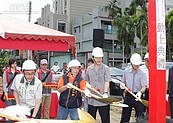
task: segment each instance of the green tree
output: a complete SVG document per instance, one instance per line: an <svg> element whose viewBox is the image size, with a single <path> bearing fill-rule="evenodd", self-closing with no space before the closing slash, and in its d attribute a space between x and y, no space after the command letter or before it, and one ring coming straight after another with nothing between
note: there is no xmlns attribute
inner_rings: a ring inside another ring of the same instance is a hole
<svg viewBox="0 0 173 123"><path fill-rule="evenodd" d="M108 5L106 5L103 9L106 11L104 12L108 12L108 17L111 19L118 17L122 15L121 8L117 6L117 0L111 0Z"/></svg>
<svg viewBox="0 0 173 123"><path fill-rule="evenodd" d="M124 54L126 57L126 58L131 54L130 50L131 52L131 47L134 46L135 29L135 27L132 16L128 15L128 14L125 10L124 13L120 18L119 16L116 20L115 18L113 22L118 28L117 35L118 41L119 39L122 43L122 46L124 50Z"/></svg>
<svg viewBox="0 0 173 123"><path fill-rule="evenodd" d="M135 34L135 30L134 26L133 21L130 15L125 11L122 12L121 7L120 9L117 5L117 0L112 0L112 2L111 0L107 6L105 6L105 11L108 12L108 17L112 19L113 19L113 24L116 28L117 26L117 35L116 33L118 40L122 42L123 56L123 64L124 62L124 56L128 57L130 54L131 45L134 45L134 38Z"/></svg>
<svg viewBox="0 0 173 123"><path fill-rule="evenodd" d="M111 17L113 20L113 25L117 27L118 28L117 32L117 36L118 40L122 42L123 51L127 59L128 56L131 55L131 52L129 52L134 46L134 39L136 35L140 40L141 45L143 46L147 46L148 44L148 29L147 10L147 0L132 0L131 4L122 11L117 5L117 0L111 0L107 6L105 6L105 11L108 12L108 17Z"/></svg>
<svg viewBox="0 0 173 123"><path fill-rule="evenodd" d="M167 59L170 60L172 59L172 55L173 47L172 49L173 41L173 34L172 36L173 32L173 10L169 11L169 12L166 16L166 20L165 18L166 24L166 45L167 49L166 47L167 53Z"/></svg>
<svg viewBox="0 0 173 123"><path fill-rule="evenodd" d="M0 50L0 75L1 77L3 73L3 69L6 64L7 62L8 64L9 56L8 51L2 50Z"/></svg>
<svg viewBox="0 0 173 123"><path fill-rule="evenodd" d="M146 46L144 47L148 46L148 25L147 10L147 2L149 1L145 0L132 0L131 5L130 3L129 7L126 8L127 13L131 16L132 16L134 23L136 27L136 35L140 40L141 47L142 46ZM143 53L142 48L141 50L141 56Z"/></svg>

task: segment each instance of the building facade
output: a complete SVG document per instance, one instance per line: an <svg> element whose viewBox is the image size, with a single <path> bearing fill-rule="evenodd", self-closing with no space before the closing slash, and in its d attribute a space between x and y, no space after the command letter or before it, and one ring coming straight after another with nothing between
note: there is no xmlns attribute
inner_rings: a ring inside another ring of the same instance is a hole
<svg viewBox="0 0 173 123"><path fill-rule="evenodd" d="M124 55L123 50L124 48L121 41L118 41L116 35L116 27L112 27L112 20L108 18L108 13L107 13L103 10L104 6L108 5L110 0L57 0L53 0L52 6L53 4L52 11L49 4L42 9L42 15L40 19L38 19L38 24L54 29L75 35L76 36L77 56L80 61L86 63L87 59L91 56L91 52L93 48L93 29L103 29L105 34L104 37L105 37L104 46L103 48L105 53L104 62L111 66L116 66L121 64L122 63L128 62L129 58L125 58ZM131 0L118 0L117 5L122 8L122 10L126 7L131 3ZM135 47L132 52L137 51L142 49L144 48L140 46L140 42L138 38L135 38L134 42L136 43ZM166 0L166 11L168 12L173 6L173 1L171 0Z"/></svg>

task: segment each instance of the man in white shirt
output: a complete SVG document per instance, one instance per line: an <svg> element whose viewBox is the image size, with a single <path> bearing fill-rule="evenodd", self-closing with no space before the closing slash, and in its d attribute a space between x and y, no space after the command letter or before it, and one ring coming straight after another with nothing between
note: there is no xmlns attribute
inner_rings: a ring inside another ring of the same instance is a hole
<svg viewBox="0 0 173 123"><path fill-rule="evenodd" d="M51 69L54 74L57 74L60 70L60 66L59 68L58 62L55 62Z"/></svg>

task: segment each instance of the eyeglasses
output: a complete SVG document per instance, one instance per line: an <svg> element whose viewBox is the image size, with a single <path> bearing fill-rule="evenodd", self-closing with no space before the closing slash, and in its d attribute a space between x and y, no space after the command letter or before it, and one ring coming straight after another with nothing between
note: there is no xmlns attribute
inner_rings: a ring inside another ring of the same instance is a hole
<svg viewBox="0 0 173 123"><path fill-rule="evenodd" d="M79 70L81 68L79 67L71 67L72 69Z"/></svg>
<svg viewBox="0 0 173 123"><path fill-rule="evenodd" d="M47 66L47 64L40 64L43 66Z"/></svg>
<svg viewBox="0 0 173 123"><path fill-rule="evenodd" d="M30 75L31 76L35 75L35 72L25 72L24 74L28 76Z"/></svg>

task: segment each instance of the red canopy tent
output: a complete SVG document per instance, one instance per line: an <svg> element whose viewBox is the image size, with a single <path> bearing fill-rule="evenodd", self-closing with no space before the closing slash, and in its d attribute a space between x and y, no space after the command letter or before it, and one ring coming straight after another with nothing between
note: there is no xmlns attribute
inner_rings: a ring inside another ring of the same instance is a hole
<svg viewBox="0 0 173 123"><path fill-rule="evenodd" d="M27 50L42 50L53 51L68 52L70 49L75 57L75 52L76 51L75 44L75 36L58 31L48 28L38 25L23 21L19 19L12 17L6 15L0 14L0 49L8 49ZM5 107L5 103L3 103L0 99L0 108ZM54 115L56 114L52 111L54 113L49 115ZM58 108L57 107L55 108L54 106L54 110Z"/></svg>
<svg viewBox="0 0 173 123"><path fill-rule="evenodd" d="M72 52L74 56L75 54L75 36L65 33L58 31L45 27L27 22L21 20L14 17L11 17L6 15L0 14L0 49L11 49L30 50L38 50L57 51L66 52L70 49Z"/></svg>

